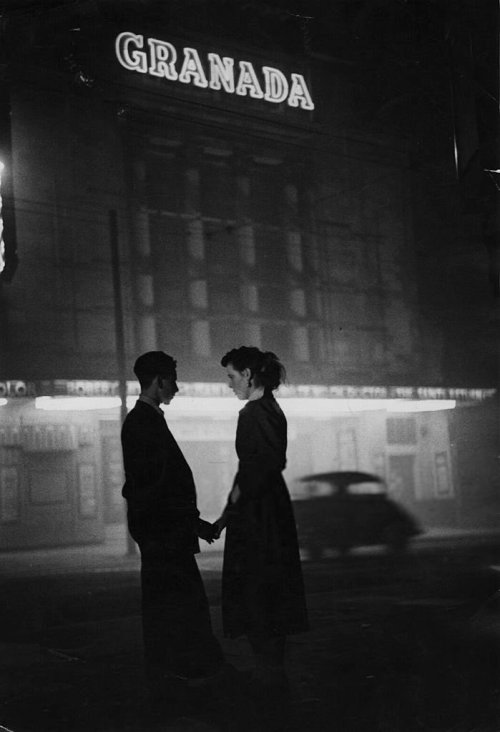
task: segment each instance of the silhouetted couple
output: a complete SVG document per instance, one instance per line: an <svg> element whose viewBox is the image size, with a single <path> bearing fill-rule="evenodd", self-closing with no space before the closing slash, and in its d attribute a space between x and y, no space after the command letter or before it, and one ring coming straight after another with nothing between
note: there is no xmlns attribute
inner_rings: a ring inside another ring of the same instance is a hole
<svg viewBox="0 0 500 732"><path fill-rule="evenodd" d="M222 591L223 634L227 637L247 636L254 654L255 666L250 682L253 686L286 687L287 681L284 668L286 635L307 630L307 617L296 530L290 497L282 475L286 463L287 421L272 393L284 379L284 368L275 355L250 346L229 351L221 361L236 397L247 402L239 414L236 441L239 466L222 515L213 525L200 518L192 472L166 422L160 404L168 405L178 391L175 359L161 351L149 351L138 358L133 368L142 389L138 400L121 427L125 475L123 495L127 501L129 532L140 548L143 636L146 675L151 693L157 699L166 698L185 688L222 683L235 671L227 664L219 642L213 634L207 598L195 557L199 550L199 538L211 543L226 529Z"/></svg>

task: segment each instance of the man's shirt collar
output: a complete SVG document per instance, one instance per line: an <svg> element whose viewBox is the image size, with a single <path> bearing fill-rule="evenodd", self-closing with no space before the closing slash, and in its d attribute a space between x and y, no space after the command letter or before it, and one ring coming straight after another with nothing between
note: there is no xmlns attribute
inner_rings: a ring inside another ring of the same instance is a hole
<svg viewBox="0 0 500 732"><path fill-rule="evenodd" d="M156 403L155 401L146 395L141 394L138 398L138 401L144 402L150 406L156 411L163 417L164 417L164 413Z"/></svg>

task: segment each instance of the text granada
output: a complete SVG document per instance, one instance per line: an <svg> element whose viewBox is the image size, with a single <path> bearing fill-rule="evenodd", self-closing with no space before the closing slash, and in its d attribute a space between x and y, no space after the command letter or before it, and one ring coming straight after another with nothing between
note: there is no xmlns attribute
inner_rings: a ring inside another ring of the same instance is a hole
<svg viewBox="0 0 500 732"><path fill-rule="evenodd" d="M116 36L115 47L116 57L121 65L128 70L199 87L260 99L272 103L286 102L290 107L313 110L315 106L303 75L291 72L289 78L279 69L268 66L261 66L259 76L250 61L241 60L236 63L232 57L224 56L211 52L207 53L203 64L197 49L185 46L180 54L170 42L125 31Z"/></svg>

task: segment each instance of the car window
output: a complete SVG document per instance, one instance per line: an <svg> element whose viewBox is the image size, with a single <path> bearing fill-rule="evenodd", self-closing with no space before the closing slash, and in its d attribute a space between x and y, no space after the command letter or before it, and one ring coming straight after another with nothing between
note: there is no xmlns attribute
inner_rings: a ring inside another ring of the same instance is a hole
<svg viewBox="0 0 500 732"><path fill-rule="evenodd" d="M376 482L372 481L363 483L351 484L348 489L349 493L354 495L365 494L382 494L386 492L385 488L383 483Z"/></svg>

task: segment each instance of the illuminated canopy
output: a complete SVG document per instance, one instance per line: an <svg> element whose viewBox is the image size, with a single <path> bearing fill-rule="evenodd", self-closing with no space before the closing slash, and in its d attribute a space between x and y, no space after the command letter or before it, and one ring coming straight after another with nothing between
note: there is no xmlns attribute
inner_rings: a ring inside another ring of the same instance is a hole
<svg viewBox="0 0 500 732"><path fill-rule="evenodd" d="M414 386L376 386L299 384L280 387L277 393L278 397L283 399L346 400L408 400L417 401L450 400L460 402L483 402L496 396L496 389L488 388L465 388ZM0 398L47 397L119 397L119 382L108 380L78 380L56 379L43 381L29 382L20 380L0 381ZM193 398L198 397L234 398L225 382L179 382L180 395ZM132 397L139 395L139 384L135 381L127 381L127 394Z"/></svg>

